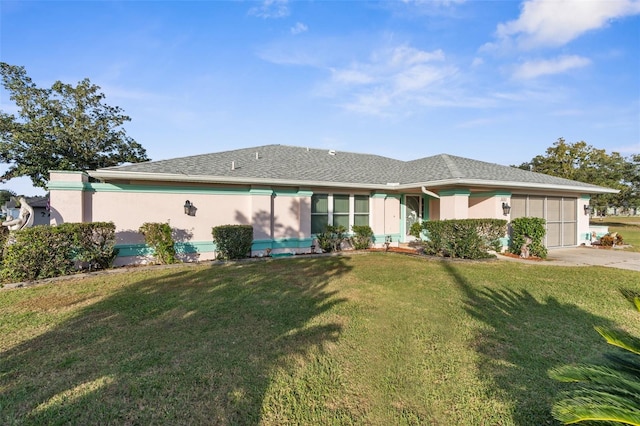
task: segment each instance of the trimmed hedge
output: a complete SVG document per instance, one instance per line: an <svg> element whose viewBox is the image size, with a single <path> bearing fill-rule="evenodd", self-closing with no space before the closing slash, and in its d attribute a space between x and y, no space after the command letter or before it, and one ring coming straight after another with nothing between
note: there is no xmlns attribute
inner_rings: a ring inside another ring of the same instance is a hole
<svg viewBox="0 0 640 426"><path fill-rule="evenodd" d="M522 217L511 220L511 239L509 249L510 252L520 256L522 247L525 243L527 236L532 240L528 247L530 255L541 258L547 258L547 249L543 243L543 239L546 233L545 225L546 223L545 219L536 217Z"/></svg>
<svg viewBox="0 0 640 426"><path fill-rule="evenodd" d="M216 245L217 251L217 258L225 260L244 258L250 256L253 239L253 227L250 225L225 225L212 228L212 233L213 241Z"/></svg>
<svg viewBox="0 0 640 426"><path fill-rule="evenodd" d="M174 245L175 243L172 236L172 229L168 223L162 223L146 222L139 228L139 232L145 237L145 243L153 249L157 261L161 264L172 264L176 262L176 254Z"/></svg>
<svg viewBox="0 0 640 426"><path fill-rule="evenodd" d="M327 225L326 230L323 232L316 235L319 247L326 253L328 252L339 251L342 249L342 245L343 241L347 238L347 230L344 226L340 225L339 226Z"/></svg>
<svg viewBox="0 0 640 426"><path fill-rule="evenodd" d="M455 220L431 221L424 221L422 225L427 232L429 240L425 244L425 253L455 258L474 259L480 259L493 257L489 250L499 251L501 247L500 240L507 233L507 221L502 219L457 219Z"/></svg>
<svg viewBox="0 0 640 426"><path fill-rule="evenodd" d="M82 267L97 268L110 267L118 252L114 249L115 241L115 225L110 222L97 222L95 223L64 223L57 226L37 226L15 231L10 234L11 243L4 246L1 275L3 281L21 281L48 278L69 274L74 272Z"/></svg>

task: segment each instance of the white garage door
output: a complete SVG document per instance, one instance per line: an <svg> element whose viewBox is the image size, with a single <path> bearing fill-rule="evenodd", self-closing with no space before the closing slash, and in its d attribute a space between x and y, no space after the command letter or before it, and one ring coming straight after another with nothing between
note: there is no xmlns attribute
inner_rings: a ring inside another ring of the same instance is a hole
<svg viewBox="0 0 640 426"><path fill-rule="evenodd" d="M545 245L548 247L556 247L573 246L577 245L577 198L565 197L553 197L518 195L511 196L511 218L526 217L540 217L546 219L546 228Z"/></svg>

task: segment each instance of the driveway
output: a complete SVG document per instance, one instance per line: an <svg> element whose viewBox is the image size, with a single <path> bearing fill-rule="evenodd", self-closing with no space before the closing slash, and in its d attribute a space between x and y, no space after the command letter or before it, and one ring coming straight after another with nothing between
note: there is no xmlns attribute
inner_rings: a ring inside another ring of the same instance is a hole
<svg viewBox="0 0 640 426"><path fill-rule="evenodd" d="M566 266L600 266L630 270L640 271L640 253L624 251L619 249L605 249L586 247L574 247L572 248L549 249L548 254L548 259L542 263L544 264ZM518 260L522 262L529 262L525 260ZM500 257L504 259L510 259L507 257Z"/></svg>

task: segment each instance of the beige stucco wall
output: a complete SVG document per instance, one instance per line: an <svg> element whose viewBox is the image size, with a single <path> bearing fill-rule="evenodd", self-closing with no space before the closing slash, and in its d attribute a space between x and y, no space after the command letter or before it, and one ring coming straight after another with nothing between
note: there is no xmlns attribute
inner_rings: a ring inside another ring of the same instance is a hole
<svg viewBox="0 0 640 426"><path fill-rule="evenodd" d="M503 215L502 202L509 202L509 198L504 196L486 196L479 197L469 196L469 205L468 218L472 219L491 218L507 219L508 216Z"/></svg>
<svg viewBox="0 0 640 426"><path fill-rule="evenodd" d="M463 194L456 194L454 195L445 195L440 197L440 220L453 219L467 219L469 216L469 195Z"/></svg>

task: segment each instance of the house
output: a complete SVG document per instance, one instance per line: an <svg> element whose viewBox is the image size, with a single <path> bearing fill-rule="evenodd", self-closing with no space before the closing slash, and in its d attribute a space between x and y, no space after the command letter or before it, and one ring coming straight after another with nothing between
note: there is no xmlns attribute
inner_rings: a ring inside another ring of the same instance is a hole
<svg viewBox="0 0 640 426"><path fill-rule="evenodd" d="M117 264L143 262L149 251L137 229L145 222L169 222L174 231L177 250L185 260L204 260L216 257L211 235L211 227L226 224L251 224L254 229L253 255L259 255L269 248L272 252L310 253L315 234L324 230L327 224L342 225L369 224L374 232L374 243L380 247L390 236L393 245L411 240L409 229L414 221L477 218L503 218L509 220L523 216L541 216L547 220L546 246L550 248L588 244L590 240L588 206L591 194L614 193L615 190L485 162L445 154L409 161L402 161L375 155L280 145L266 146L105 168L83 172L51 171L49 183L52 225L67 222L112 221L116 224L117 246L120 250Z"/></svg>

